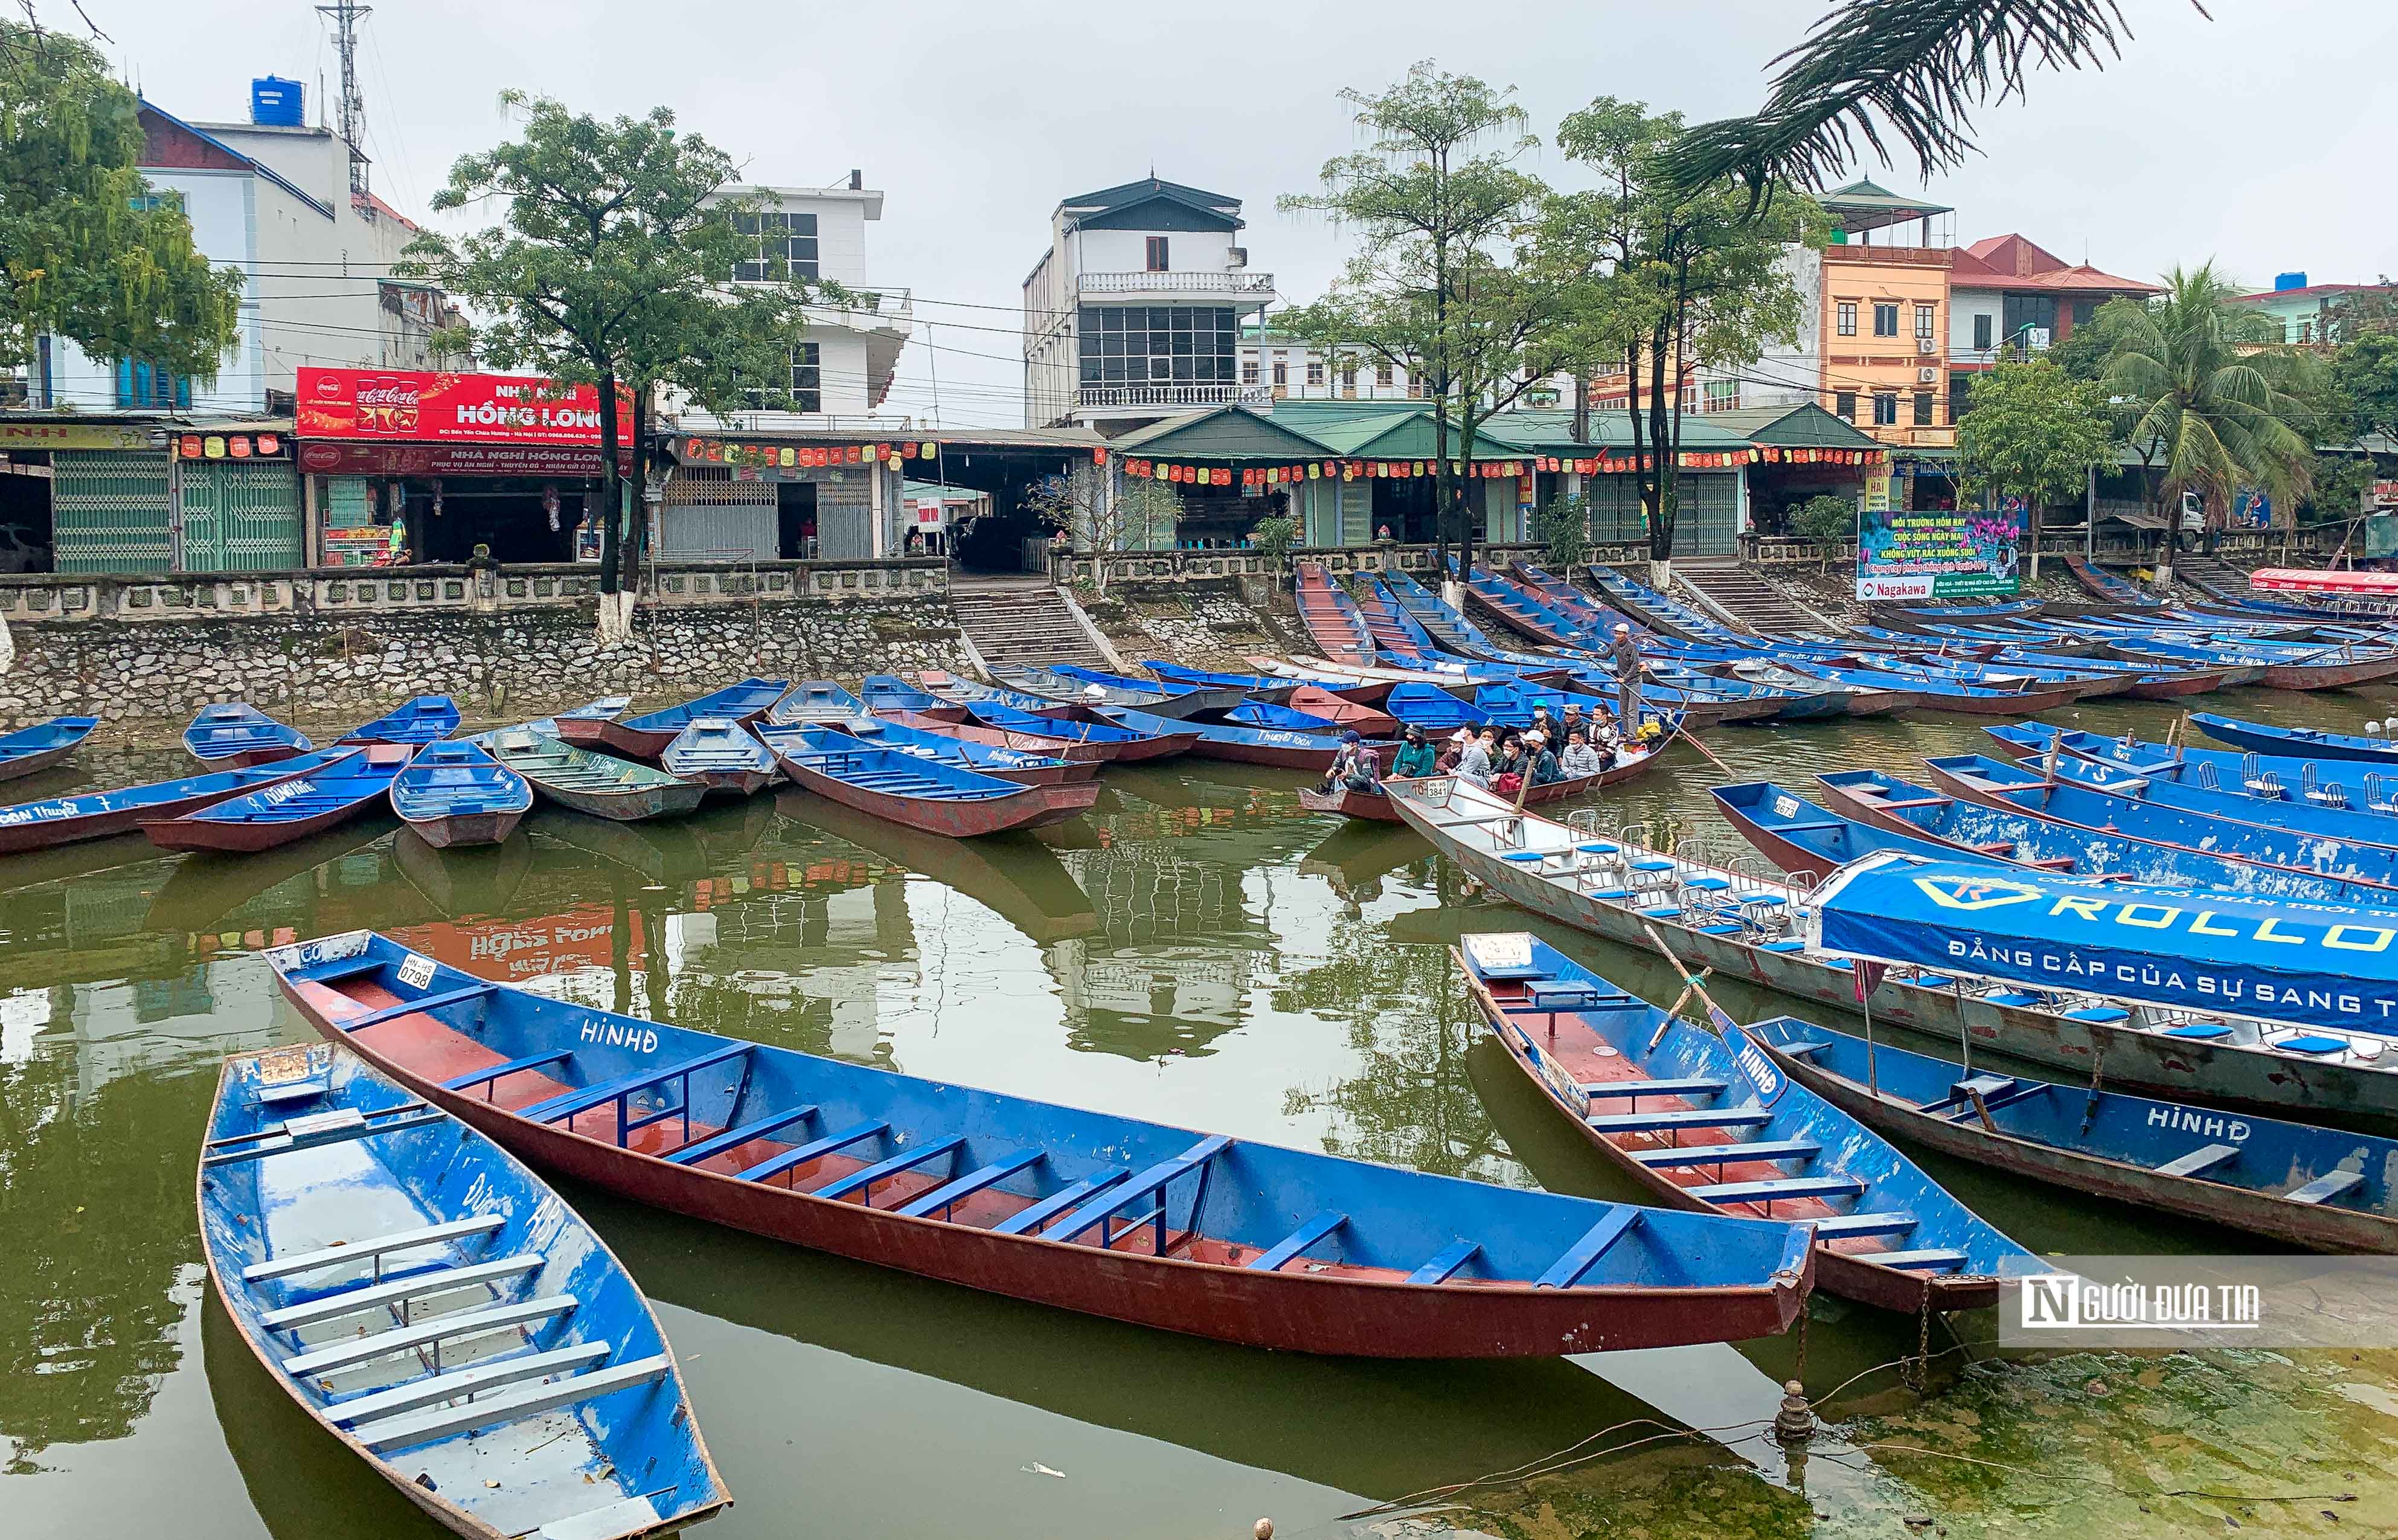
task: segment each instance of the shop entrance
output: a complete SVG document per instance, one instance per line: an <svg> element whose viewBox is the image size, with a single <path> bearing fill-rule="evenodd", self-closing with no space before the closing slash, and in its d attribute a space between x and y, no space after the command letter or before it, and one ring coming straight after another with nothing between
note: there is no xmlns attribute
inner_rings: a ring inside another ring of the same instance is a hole
<svg viewBox="0 0 2398 1540"><path fill-rule="evenodd" d="M407 483L407 515L411 548L416 561L438 564L462 564L470 560L478 544L489 546L492 558L505 563L549 563L573 561L573 534L581 514L582 488L578 483L559 490L558 529L553 530L546 492L548 483L506 478L470 480L448 478L441 482L439 512L436 513L433 482L412 480Z"/></svg>
<svg viewBox="0 0 2398 1540"><path fill-rule="evenodd" d="M816 483L804 481L780 481L776 483L777 556L784 561L814 559L817 551L817 521Z"/></svg>

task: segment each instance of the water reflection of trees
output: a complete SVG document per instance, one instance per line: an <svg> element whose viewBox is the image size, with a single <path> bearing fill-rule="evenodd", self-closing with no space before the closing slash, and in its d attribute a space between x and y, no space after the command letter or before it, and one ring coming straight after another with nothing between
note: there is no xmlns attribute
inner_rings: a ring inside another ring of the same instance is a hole
<svg viewBox="0 0 2398 1540"><path fill-rule="evenodd" d="M1059 858L1089 898L1098 923L1095 935L1048 947L1044 960L1059 981L1069 1047L1142 1060L1206 1054L1215 1040L1241 1024L1242 1004L1260 954L1271 954L1275 939L1260 915L1250 912L1244 886L1245 865L1185 854L1163 843L1112 843L1105 847L1061 852Z"/></svg>
<svg viewBox="0 0 2398 1540"><path fill-rule="evenodd" d="M1360 1056L1358 1074L1318 1089L1294 1086L1286 1096L1287 1114L1330 1112L1336 1120L1325 1146L1333 1153L1443 1174L1519 1184L1529 1181L1509 1153L1467 1076L1463 1057L1475 1033L1446 948L1391 945L1375 927L1349 924L1335 930L1327 960L1287 976L1273 1003L1280 1012L1305 1012L1346 1023L1351 1045Z"/></svg>

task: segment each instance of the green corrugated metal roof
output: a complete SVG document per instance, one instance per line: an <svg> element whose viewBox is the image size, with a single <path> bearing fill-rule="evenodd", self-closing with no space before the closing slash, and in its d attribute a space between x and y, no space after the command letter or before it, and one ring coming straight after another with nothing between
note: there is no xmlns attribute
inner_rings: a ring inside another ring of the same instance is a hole
<svg viewBox="0 0 2398 1540"><path fill-rule="evenodd" d="M1122 436L1113 442L1117 451L1165 458L1182 454L1192 458L1287 460L1323 455L1327 447L1292 424L1279 422L1246 406L1232 405L1164 420Z"/></svg>
<svg viewBox="0 0 2398 1540"><path fill-rule="evenodd" d="M1594 407L1590 413L1590 437L1578 442L1572 436L1572 413L1569 410L1535 409L1502 413L1505 435L1526 445L1562 453L1578 447L1629 450L1633 438L1627 413L1622 407ZM1682 448L1685 453L1715 453L1745 446L1750 440L1717 426L1724 414L1684 413L1682 420Z"/></svg>
<svg viewBox="0 0 2398 1540"><path fill-rule="evenodd" d="M1812 402L1791 405L1749 408L1708 413L1704 420L1729 433L1743 436L1748 443L1785 448L1827 448L1878 450L1887 447L1843 419Z"/></svg>

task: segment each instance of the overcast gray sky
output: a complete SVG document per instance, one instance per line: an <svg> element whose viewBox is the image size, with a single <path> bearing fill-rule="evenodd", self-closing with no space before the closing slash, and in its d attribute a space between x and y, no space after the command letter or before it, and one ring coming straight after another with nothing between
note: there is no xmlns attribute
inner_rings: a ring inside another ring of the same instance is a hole
<svg viewBox="0 0 2398 1540"><path fill-rule="evenodd" d="M952 426L1018 422L1015 305L1059 197L1150 172L1246 199L1252 267L1273 273L1287 301L1316 295L1343 256L1338 231L1275 212L1275 195L1311 187L1322 162L1355 142L1337 89L1381 87L1420 59L1516 88L1540 133L1598 94L1632 98L1698 119L1750 110L1763 95L1762 66L1826 7L1807 0L1598 0L1562 4L1201 0L1172 5L896 1L834 7L629 4L622 0L383 0L365 25L361 64L378 192L415 215L455 157L506 135L497 92L524 87L600 115L667 106L768 183L834 183L857 166L888 200L868 240L876 282L914 288L920 322L886 410L930 413ZM2210 257L2261 288L2286 268L2329 282L2398 271L2391 182L2398 5L2391 0L2208 0L2210 22L2183 0L2123 0L2136 35L2106 74L2036 76L2028 99L1981 115L1981 156L1923 191L1954 207L1958 242L2016 230L2065 257L2139 277ZM336 66L323 22L303 0L85 0L130 79L176 115L215 120L246 115L249 79L270 72L306 81L314 122ZM1858 168L1903 192L1919 189L1912 168ZM1562 182L1571 169L1551 150L1527 164ZM73 24L65 0L43 0L46 20Z"/></svg>

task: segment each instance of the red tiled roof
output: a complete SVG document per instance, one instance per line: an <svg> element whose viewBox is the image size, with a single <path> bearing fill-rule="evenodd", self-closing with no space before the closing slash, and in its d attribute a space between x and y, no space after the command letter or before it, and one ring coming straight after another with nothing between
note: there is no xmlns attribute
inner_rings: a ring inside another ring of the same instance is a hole
<svg viewBox="0 0 2398 1540"><path fill-rule="evenodd" d="M2127 293L2159 292L2157 286L2107 273L2087 264L2069 264L2016 233L1988 238L1953 250L1951 287L2049 291Z"/></svg>
<svg viewBox="0 0 2398 1540"><path fill-rule="evenodd" d="M421 230L421 226L369 191L355 196L354 203L361 202L369 206L378 216L390 219L412 231Z"/></svg>
<svg viewBox="0 0 2398 1540"><path fill-rule="evenodd" d="M2324 297L2360 292L2370 292L2398 286L2373 284L2337 283L2322 283L2293 289L2263 291L2239 296L2242 302L2261 302L2295 298Z"/></svg>

